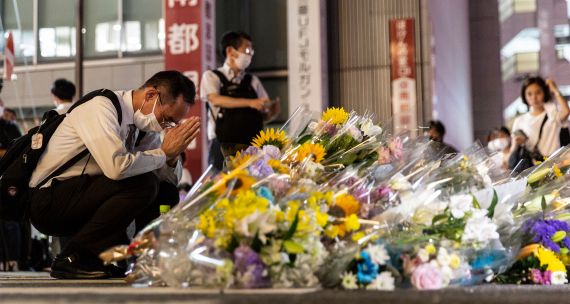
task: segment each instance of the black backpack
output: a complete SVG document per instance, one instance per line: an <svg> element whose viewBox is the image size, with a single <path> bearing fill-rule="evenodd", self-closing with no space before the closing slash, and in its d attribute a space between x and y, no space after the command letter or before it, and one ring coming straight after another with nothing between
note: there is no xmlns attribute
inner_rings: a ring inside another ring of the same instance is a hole
<svg viewBox="0 0 570 304"><path fill-rule="evenodd" d="M237 108L225 108L221 107L216 117L213 116L215 123L215 130L217 139L221 143L223 149L225 144L233 145L238 144L249 146L251 142L263 128L263 116L261 112L255 109L247 107ZM212 70L213 73L219 77L221 84L220 95L235 98L242 98L253 99L259 97L251 85L252 76L247 73L239 84L233 83L226 78L223 73L217 70Z"/></svg>
<svg viewBox="0 0 570 304"><path fill-rule="evenodd" d="M30 130L27 134L20 137L14 141L0 162L0 220L11 220L18 221L24 219L27 214L29 194L29 182L32 174L51 137L66 116L65 114L58 114L56 111L52 110L45 113L40 125ZM77 101L68 111L68 113L80 105L92 99L97 96L103 96L111 100L117 111L119 124L122 122L122 113L120 103L115 93L106 89L100 89L87 94ZM36 186L39 188L52 178L61 174L87 155L89 151L85 149L60 167Z"/></svg>

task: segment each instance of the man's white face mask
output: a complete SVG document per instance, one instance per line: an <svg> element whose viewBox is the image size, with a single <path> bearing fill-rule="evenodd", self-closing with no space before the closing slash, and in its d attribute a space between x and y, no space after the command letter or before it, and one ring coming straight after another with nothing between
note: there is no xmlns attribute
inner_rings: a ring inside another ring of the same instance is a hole
<svg viewBox="0 0 570 304"><path fill-rule="evenodd" d="M251 54L247 54L237 51L238 55L238 57L233 59L237 67L238 68L242 71L244 71L250 64L252 60L252 56Z"/></svg>
<svg viewBox="0 0 570 304"><path fill-rule="evenodd" d="M135 112L133 117L134 125L140 130L147 132L160 132L164 129L161 126L154 113L156 106L157 102L159 102L159 94L153 106L151 113L144 115L141 110L146 102L146 100L144 101L142 107Z"/></svg>

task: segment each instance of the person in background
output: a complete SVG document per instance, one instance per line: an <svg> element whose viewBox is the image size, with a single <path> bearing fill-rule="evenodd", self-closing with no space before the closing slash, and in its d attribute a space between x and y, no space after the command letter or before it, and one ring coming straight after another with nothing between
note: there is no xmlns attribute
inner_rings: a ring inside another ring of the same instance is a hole
<svg viewBox="0 0 570 304"><path fill-rule="evenodd" d="M73 99L76 93L75 85L71 82L63 78L59 78L54 81L50 90L53 97L53 102L56 108L55 109L60 115L66 113L73 103Z"/></svg>
<svg viewBox="0 0 570 304"><path fill-rule="evenodd" d="M4 101L0 98L0 157L3 157L6 152L14 140L19 137L22 136L22 132L20 132L20 128L15 124L15 117L16 113L14 111L8 110L4 108ZM0 93L2 93L3 83L0 78ZM13 118L10 114L14 114Z"/></svg>
<svg viewBox="0 0 570 304"><path fill-rule="evenodd" d="M498 154L497 164L499 164L503 170L508 170L508 162L510 154L511 138L511 134L508 128L502 126L499 128L497 128L491 131L488 138L488 148L489 152L493 153L497 152Z"/></svg>
<svg viewBox="0 0 570 304"><path fill-rule="evenodd" d="M444 142L444 138L446 133L445 127L441 121L437 120L431 120L429 123L429 128L428 133L429 139L435 142L438 155L439 154L445 154L456 153L458 152L453 146L449 145Z"/></svg>
<svg viewBox="0 0 570 304"><path fill-rule="evenodd" d="M509 167L513 170L516 166L518 171L523 170L533 165L538 161L543 161L545 157L549 156L560 147L560 133L562 127L566 122L570 113L570 109L567 102L560 92L555 82L551 79L545 80L538 76L526 79L523 84L521 90L521 95L522 101L530 108L528 112L515 118L512 129L513 133L511 148L511 156L509 162ZM551 102L554 97L555 103ZM520 166L521 160L524 165Z"/></svg>
<svg viewBox="0 0 570 304"><path fill-rule="evenodd" d="M227 32L221 39L221 47L225 60L223 66L215 70L207 71L203 74L200 91L202 100L206 101L208 106L208 138L211 142L208 161L218 170L222 170L224 159L223 150L232 151L241 146L247 147L255 136L263 129L263 124L275 118L279 111L279 103L271 104L268 95L260 81L257 77L246 72L254 54L252 39L246 32Z"/></svg>

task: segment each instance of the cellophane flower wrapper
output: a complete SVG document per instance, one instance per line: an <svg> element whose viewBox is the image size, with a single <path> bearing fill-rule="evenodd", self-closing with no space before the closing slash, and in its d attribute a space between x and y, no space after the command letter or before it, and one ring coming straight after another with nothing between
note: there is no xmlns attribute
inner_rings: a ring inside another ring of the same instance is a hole
<svg viewBox="0 0 570 304"><path fill-rule="evenodd" d="M384 140L386 134L382 128L374 123L374 116L371 114L359 115L354 112L349 113L340 108L329 108L324 112L319 120L310 122L304 131L295 141L302 155L307 149L306 145L315 144L324 148L323 159L322 164L330 170L341 169L352 164L361 163L372 164L378 160L380 146L389 146ZM393 156L400 154L402 150L401 143L394 141L388 149L388 153Z"/></svg>
<svg viewBox="0 0 570 304"><path fill-rule="evenodd" d="M550 285L568 284L567 268L570 264L570 239L568 235L570 231L570 189L568 185L568 177L564 176L529 192L525 197L521 198L518 207L514 210L515 218L515 224L513 228L512 237L520 242L520 249L509 270L495 279L500 283Z"/></svg>
<svg viewBox="0 0 570 304"><path fill-rule="evenodd" d="M520 175L521 178L527 178L528 184L532 189L536 189L549 183L552 182L568 173L570 166L570 147L562 147L541 163L536 166L524 171Z"/></svg>

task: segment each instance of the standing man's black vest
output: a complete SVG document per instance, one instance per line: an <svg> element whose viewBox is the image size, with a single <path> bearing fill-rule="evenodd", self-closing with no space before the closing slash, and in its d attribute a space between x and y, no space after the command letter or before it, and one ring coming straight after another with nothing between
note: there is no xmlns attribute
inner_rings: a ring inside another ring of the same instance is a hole
<svg viewBox="0 0 570 304"><path fill-rule="evenodd" d="M261 112L255 109L248 107L240 108L220 108L215 119L216 129L216 137L221 144L232 145L234 144L249 145L253 139L263 128L263 117ZM245 75L240 84L236 84L231 82L225 77L223 73L217 70L212 70L219 78L221 82L220 95L235 98L241 98L254 99L259 97L251 85L252 76L248 74Z"/></svg>

